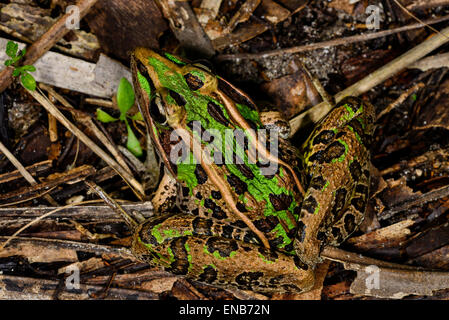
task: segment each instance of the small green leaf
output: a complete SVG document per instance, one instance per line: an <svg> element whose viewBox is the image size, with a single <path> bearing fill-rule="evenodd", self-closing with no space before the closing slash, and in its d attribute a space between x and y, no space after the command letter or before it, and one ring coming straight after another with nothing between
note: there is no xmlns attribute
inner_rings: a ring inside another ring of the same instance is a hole
<svg viewBox="0 0 449 320"><path fill-rule="evenodd" d="M110 115L106 112L99 108L98 107L96 111L97 115L97 119L102 122L105 123L114 122L118 120Z"/></svg>
<svg viewBox="0 0 449 320"><path fill-rule="evenodd" d="M137 112L137 113L130 117L130 119L134 120L135 121L144 121L142 114L139 112Z"/></svg>
<svg viewBox="0 0 449 320"><path fill-rule="evenodd" d="M13 61L10 59L9 59L4 62L5 66L10 66L11 65Z"/></svg>
<svg viewBox="0 0 449 320"><path fill-rule="evenodd" d="M22 72L21 81L22 85L27 89L33 91L36 89L36 82L33 76L26 72L24 72L23 74Z"/></svg>
<svg viewBox="0 0 449 320"><path fill-rule="evenodd" d="M142 149L140 145L139 141L132 130L127 121L126 120L127 132L128 130L127 146L128 150L132 152L134 155L138 157L142 155L143 154Z"/></svg>
<svg viewBox="0 0 449 320"><path fill-rule="evenodd" d="M21 72L20 70L21 69L15 68L12 73L13 76L15 77L19 76Z"/></svg>
<svg viewBox="0 0 449 320"><path fill-rule="evenodd" d="M16 56L18 48L18 44L12 41L8 41L6 48L6 53L8 56L12 58Z"/></svg>
<svg viewBox="0 0 449 320"><path fill-rule="evenodd" d="M133 106L135 99L133 88L131 84L127 79L123 77L120 81L117 92L117 103L121 114L126 114L127 111Z"/></svg>
<svg viewBox="0 0 449 320"><path fill-rule="evenodd" d="M25 71L32 72L36 71L36 68L32 65L25 65L20 68Z"/></svg>

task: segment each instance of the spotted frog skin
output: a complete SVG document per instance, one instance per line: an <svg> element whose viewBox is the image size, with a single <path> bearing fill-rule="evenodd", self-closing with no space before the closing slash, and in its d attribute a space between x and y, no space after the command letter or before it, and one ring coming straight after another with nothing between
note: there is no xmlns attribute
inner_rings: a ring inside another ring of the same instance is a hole
<svg viewBox="0 0 449 320"><path fill-rule="evenodd" d="M138 47L132 54L131 63L134 85L142 114L153 142L166 168L166 175L163 180L176 183L160 185L153 200L158 211L154 217L139 225L133 233L132 250L138 258L152 265L161 266L168 271L199 281L225 288L247 289L263 293L308 291L314 284L314 269L323 245L338 245L354 232L363 219L369 188L369 153L367 148L372 135L374 112L371 105L355 98L347 98L336 106L316 126L301 150L294 149L288 141L279 138L279 153L271 152L272 136L264 141L253 135L254 130L265 128L257 108L247 95L202 65L193 64L176 56ZM170 157L182 143L190 146L185 162ZM228 128L244 134L243 139L224 139ZM268 173L265 169L267 161L277 164L277 171ZM182 132L175 141L169 137L174 130ZM179 213L169 206L175 198ZM213 156L214 161L206 162L203 155ZM251 147L258 152L260 159L250 153Z"/></svg>

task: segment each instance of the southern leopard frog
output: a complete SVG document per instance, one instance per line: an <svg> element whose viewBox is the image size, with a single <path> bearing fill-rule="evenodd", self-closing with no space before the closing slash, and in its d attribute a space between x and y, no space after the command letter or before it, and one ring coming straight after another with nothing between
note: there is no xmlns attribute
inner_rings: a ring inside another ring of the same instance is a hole
<svg viewBox="0 0 449 320"><path fill-rule="evenodd" d="M314 269L323 245L338 245L354 232L363 219L368 195L369 179L369 153L367 148L373 132L374 111L371 105L355 98L347 98L337 105L316 126L299 153L284 139L274 139L272 134L265 140L258 138L255 130L264 128L259 112L249 97L203 65L190 63L176 56L138 47L133 53L131 61L133 80L141 111L154 144L166 168L166 175L162 181L171 183L160 185L153 200L159 212L134 230L132 250L138 258L153 265L163 266L166 270L200 281L224 287L232 287L266 293L287 291L298 292L309 290L314 282ZM175 214L171 205L175 200L181 212ZM278 153L272 151L271 144L279 142ZM277 170L268 172L267 168L274 164ZM229 140L229 129L236 134ZM214 161L206 161L209 155ZM188 153L181 152L186 146Z"/></svg>

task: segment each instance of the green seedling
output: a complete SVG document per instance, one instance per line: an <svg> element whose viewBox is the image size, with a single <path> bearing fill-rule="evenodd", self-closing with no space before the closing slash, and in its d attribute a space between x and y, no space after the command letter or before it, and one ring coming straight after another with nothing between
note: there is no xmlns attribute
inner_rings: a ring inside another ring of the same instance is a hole
<svg viewBox="0 0 449 320"><path fill-rule="evenodd" d="M132 106L134 105L135 97L132 85L126 78L121 78L117 91L117 102L120 112L119 118L113 117L106 112L98 108L97 111L97 119L104 123L119 121L124 121L126 125L128 134L127 141L127 146L128 150L132 152L137 157L143 154L141 146L137 138L131 128L128 122L128 119L135 120L143 120L142 116L140 112L132 116L128 115L127 113Z"/></svg>
<svg viewBox="0 0 449 320"><path fill-rule="evenodd" d="M20 76L20 80L22 85L27 89L33 91L36 89L36 82L33 76L28 72L33 72L37 69L32 65L27 65L19 66L17 65L19 61L26 53L26 49L21 49L23 50L18 51L18 44L12 41L8 41L6 48L6 53L11 59L6 60L4 64L7 66L11 66L15 68L14 69L12 75L16 77Z"/></svg>

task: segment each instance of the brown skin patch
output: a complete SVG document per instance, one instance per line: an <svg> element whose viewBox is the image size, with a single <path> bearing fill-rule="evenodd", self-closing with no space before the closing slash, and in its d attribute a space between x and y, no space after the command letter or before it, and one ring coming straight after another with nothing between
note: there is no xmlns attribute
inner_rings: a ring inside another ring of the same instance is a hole
<svg viewBox="0 0 449 320"><path fill-rule="evenodd" d="M279 211L283 210L287 210L290 206L293 200L291 196L287 194L282 193L278 195L273 194L269 194L269 198L271 203L275 209L275 210Z"/></svg>
<svg viewBox="0 0 449 320"><path fill-rule="evenodd" d="M195 91L203 87L204 85L203 81L198 77L190 73L188 73L184 75L184 79L186 80L187 84L191 90Z"/></svg>
<svg viewBox="0 0 449 320"><path fill-rule="evenodd" d="M224 126L228 126L229 125L229 121L225 116L221 107L211 101L209 101L207 106L207 110L210 116L218 122L224 125Z"/></svg>

